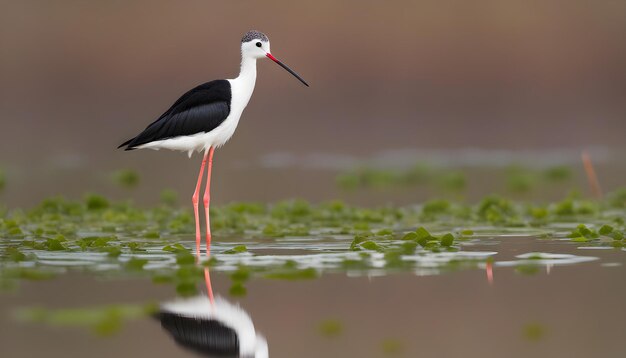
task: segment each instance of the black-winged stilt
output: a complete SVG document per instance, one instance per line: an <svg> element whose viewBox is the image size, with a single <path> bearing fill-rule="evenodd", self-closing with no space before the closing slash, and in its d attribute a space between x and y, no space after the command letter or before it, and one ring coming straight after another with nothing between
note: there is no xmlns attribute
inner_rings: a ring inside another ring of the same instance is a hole
<svg viewBox="0 0 626 358"><path fill-rule="evenodd" d="M243 357L265 358L269 356L268 344L265 338L257 332L251 318L239 305L235 305L220 297L214 299L208 269L205 269L205 274L207 294L185 299L179 299L161 304L159 312L154 316L160 321L162 326L174 339L181 346L206 356Z"/></svg>
<svg viewBox="0 0 626 358"><path fill-rule="evenodd" d="M148 148L157 150L162 148L187 152L190 156L195 151L205 151L192 200L194 209L196 229L196 252L199 253L201 237L198 208L199 192L205 166L208 162L206 187L203 199L206 221L207 256L210 255L210 245L211 239L209 213L210 185L213 153L215 148L224 145L234 133L242 113L248 103L254 89L256 78L256 59L268 57L293 75L308 87L307 83L297 74L270 53L270 42L265 34L254 30L246 33L241 40L241 51L242 59L239 77L232 79L211 81L200 85L183 94L171 107L137 136L121 144L118 148L124 147L128 150Z"/></svg>

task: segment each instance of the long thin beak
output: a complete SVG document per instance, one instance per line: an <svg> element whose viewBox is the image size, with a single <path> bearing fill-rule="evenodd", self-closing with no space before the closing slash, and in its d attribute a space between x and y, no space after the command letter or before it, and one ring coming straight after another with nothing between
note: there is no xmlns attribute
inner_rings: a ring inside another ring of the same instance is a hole
<svg viewBox="0 0 626 358"><path fill-rule="evenodd" d="M303 79L295 72L282 62L275 58L271 53L267 53L266 56L275 62L294 76L299 80L305 85L309 88L309 84Z"/></svg>

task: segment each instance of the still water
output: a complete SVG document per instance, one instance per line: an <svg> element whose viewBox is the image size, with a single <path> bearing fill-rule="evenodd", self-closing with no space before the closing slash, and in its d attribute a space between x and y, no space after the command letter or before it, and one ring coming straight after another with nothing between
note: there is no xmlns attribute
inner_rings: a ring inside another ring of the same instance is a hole
<svg viewBox="0 0 626 358"><path fill-rule="evenodd" d="M7 357L193 357L216 349L208 347L236 331L240 345L253 345L259 358L267 348L271 357L584 357L623 357L626 351L626 314L623 308L626 297L624 249L578 243L558 235L547 240L538 230L514 229L497 234L485 229L471 239L458 243L459 250L454 252L432 252L418 249L414 254L403 257L410 265L399 268L386 266L381 252L368 254L365 266L347 265L362 253L348 250L352 237L337 235L245 240L247 252L229 255L223 252L245 242L234 238L216 238L212 250L219 263L203 271L210 282L201 278L194 281L199 293L172 290L172 285L155 283L154 272L177 265L176 260L157 247L146 246L144 253L131 255L122 254L119 259L122 264L132 256L147 259L142 270L117 269L100 254L37 252L40 268L57 270L57 278L40 281L20 280L18 287L9 288L0 294L2 356ZM63 319L33 320L20 317L25 308L42 307L51 311L84 308L87 313L115 303L140 307L148 303L157 307L155 312L125 317L118 328L105 333ZM270 265L290 268L271 275L241 274L241 267L257 268ZM185 324L187 317L211 320L222 324ZM181 239L183 247L193 248L193 242ZM163 312L171 315L170 320L164 319ZM171 320L178 313L180 320Z"/></svg>

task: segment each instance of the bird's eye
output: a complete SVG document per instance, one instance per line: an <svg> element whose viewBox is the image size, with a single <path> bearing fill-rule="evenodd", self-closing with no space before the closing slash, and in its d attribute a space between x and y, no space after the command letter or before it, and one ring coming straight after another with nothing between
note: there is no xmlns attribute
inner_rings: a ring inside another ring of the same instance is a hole
<svg viewBox="0 0 626 358"><path fill-rule="evenodd" d="M261 42L257 42L256 45L257 47L261 47L262 45L262 43Z"/></svg>

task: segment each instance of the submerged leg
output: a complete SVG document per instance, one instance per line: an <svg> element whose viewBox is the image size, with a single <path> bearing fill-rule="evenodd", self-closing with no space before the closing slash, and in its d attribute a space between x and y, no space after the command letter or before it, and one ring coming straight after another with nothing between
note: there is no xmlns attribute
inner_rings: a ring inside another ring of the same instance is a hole
<svg viewBox="0 0 626 358"><path fill-rule="evenodd" d="M214 147L211 147L208 152L208 162L207 177L206 186L203 199L204 207L205 211L206 233L206 251L207 257L210 257L211 234L210 225L209 205L210 203L210 188L212 167L213 155L214 151Z"/></svg>
<svg viewBox="0 0 626 358"><path fill-rule="evenodd" d="M205 155L202 161L200 172L198 178L196 187L194 193L192 197L192 201L194 209L195 222L196 234L196 251L197 259L200 260L200 247L201 237L199 217L199 210L198 205L200 185L201 185L204 169L207 159L207 155Z"/></svg>

